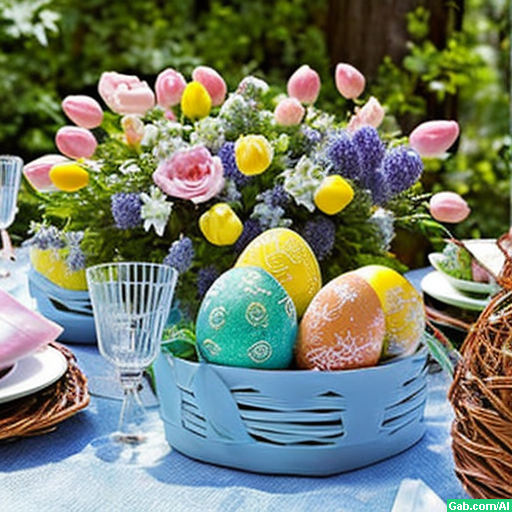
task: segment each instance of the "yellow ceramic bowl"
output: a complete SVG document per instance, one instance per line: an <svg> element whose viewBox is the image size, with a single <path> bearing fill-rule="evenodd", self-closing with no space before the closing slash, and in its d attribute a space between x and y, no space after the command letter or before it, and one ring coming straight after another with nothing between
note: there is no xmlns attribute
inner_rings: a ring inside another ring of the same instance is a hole
<svg viewBox="0 0 512 512"><path fill-rule="evenodd" d="M52 249L46 249L44 250L32 247L30 251L30 258L33 268L53 283L63 288L76 291L81 290L87 290L87 285L86 281L85 270L75 271L71 271L67 266L64 259L64 250Z"/></svg>

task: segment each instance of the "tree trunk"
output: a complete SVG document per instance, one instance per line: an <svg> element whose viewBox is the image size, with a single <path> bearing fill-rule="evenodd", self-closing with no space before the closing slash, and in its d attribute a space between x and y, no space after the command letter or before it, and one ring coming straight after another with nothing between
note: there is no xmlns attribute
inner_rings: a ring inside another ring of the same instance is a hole
<svg viewBox="0 0 512 512"><path fill-rule="evenodd" d="M363 72L370 80L375 77L379 66L386 55L390 56L395 64L399 65L406 54L408 40L406 15L422 5L431 13L429 39L440 49L445 47L447 39L451 31L460 29L462 21L463 7L463 0L455 0L451 2L444 0L329 0L328 37L329 52L332 63L349 62Z"/></svg>
<svg viewBox="0 0 512 512"><path fill-rule="evenodd" d="M454 0L449 2L445 0L329 0L329 14L327 30L327 38L331 63L333 67L339 62L346 62L352 64L362 72L370 82L376 77L378 69L385 56L389 56L398 67L408 52L407 43L409 39L406 15L421 6L430 11L430 32L428 37L439 50L444 48L451 33L455 30L460 30L462 23L464 0ZM457 103L456 97L447 96L445 101L441 104L426 91L417 91L426 98L428 107L427 118L456 118Z"/></svg>

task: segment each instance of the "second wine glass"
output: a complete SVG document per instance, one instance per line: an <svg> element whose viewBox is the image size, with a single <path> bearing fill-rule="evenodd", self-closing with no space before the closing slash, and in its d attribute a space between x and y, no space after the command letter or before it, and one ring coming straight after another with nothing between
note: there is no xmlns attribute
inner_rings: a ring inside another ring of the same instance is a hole
<svg viewBox="0 0 512 512"><path fill-rule="evenodd" d="M152 452L168 451L168 446L162 446L160 450L155 448L154 432L148 422L146 412L138 393L143 373L154 361L158 353L163 332L171 308L177 277L177 270L166 265L138 262L122 262L97 265L87 269L86 274L93 310L99 349L102 356L116 368L124 393L124 397L117 431L103 439L97 440L95 446L97 455L104 460L134 463L147 463Z"/></svg>
<svg viewBox="0 0 512 512"><path fill-rule="evenodd" d="M19 156L4 155L0 155L0 232L2 243L2 255L4 259L8 260L13 257L13 251L7 229L13 223L16 213L18 195L21 181L21 177L23 166L23 161ZM10 275L9 271L5 268L0 269L0 278L5 278Z"/></svg>

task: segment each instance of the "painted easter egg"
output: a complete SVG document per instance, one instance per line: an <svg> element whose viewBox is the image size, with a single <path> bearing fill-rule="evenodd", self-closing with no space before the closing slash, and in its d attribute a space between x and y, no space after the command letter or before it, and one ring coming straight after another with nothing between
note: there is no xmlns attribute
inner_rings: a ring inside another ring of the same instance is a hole
<svg viewBox="0 0 512 512"><path fill-rule="evenodd" d="M425 310L422 296L402 274L390 268L380 265L369 265L353 271L367 281L377 294L384 312L386 325L386 332L382 356L384 358L411 354L415 351L422 340L425 328Z"/></svg>
<svg viewBox="0 0 512 512"><path fill-rule="evenodd" d="M201 304L196 321L196 329L197 345L202 358L211 363L240 367L270 369L283 369L289 366L293 358L293 353L297 332L297 319L295 307L287 292L272 275L258 267L239 267L230 269L219 277L208 290Z"/></svg>
<svg viewBox="0 0 512 512"><path fill-rule="evenodd" d="M286 228L274 228L264 232L249 243L236 262L236 267L249 266L256 266L262 268L274 276L287 292L295 304L297 315L301 317L312 299L321 288L321 274L319 264L312 250L305 240L298 233Z"/></svg>
<svg viewBox="0 0 512 512"><path fill-rule="evenodd" d="M366 367L375 365L378 361L382 350L385 332L385 319L379 298L371 286L362 277L350 272L339 276L323 287L310 303L301 321L296 349L296 358L298 367L323 370L340 370Z"/></svg>

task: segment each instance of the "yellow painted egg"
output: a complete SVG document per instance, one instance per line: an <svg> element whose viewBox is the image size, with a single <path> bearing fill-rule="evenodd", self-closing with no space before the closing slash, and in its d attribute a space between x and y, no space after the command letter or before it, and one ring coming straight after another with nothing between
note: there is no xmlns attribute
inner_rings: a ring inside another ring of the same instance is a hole
<svg viewBox="0 0 512 512"><path fill-rule="evenodd" d="M339 276L323 287L310 303L300 323L298 340L296 346L296 360L299 367L303 368L325 370L342 370L374 366L379 360L383 345L385 332L385 318L378 296L371 286L362 278L350 271Z"/></svg>
<svg viewBox="0 0 512 512"><path fill-rule="evenodd" d="M382 357L386 358L410 354L414 352L422 340L425 327L425 310L422 296L402 274L390 268L380 265L369 265L353 271L367 281L377 294L380 300L386 318L386 333Z"/></svg>
<svg viewBox="0 0 512 512"><path fill-rule="evenodd" d="M288 293L295 305L299 318L303 314L309 304L321 287L321 274L319 265L315 255L305 240L298 233L286 228L275 228L266 231L251 241L239 257L235 265L236 267L245 266L256 266L262 268L275 277Z"/></svg>
<svg viewBox="0 0 512 512"><path fill-rule="evenodd" d="M85 270L72 271L66 264L64 257L64 251L56 249L39 249L33 246L30 250L30 259L32 267L50 281L60 287L71 290L87 290L87 285L86 281Z"/></svg>

